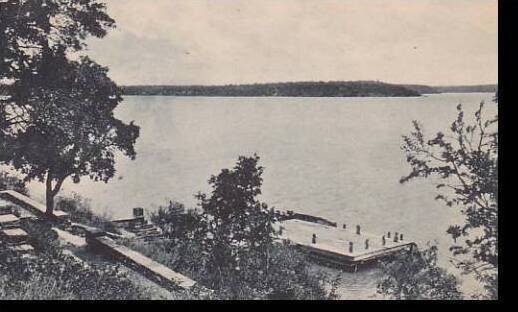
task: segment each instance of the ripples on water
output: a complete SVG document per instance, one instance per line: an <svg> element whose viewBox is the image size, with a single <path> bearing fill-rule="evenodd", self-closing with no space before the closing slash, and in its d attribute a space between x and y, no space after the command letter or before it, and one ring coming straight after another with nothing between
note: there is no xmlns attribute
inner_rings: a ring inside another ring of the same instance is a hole
<svg viewBox="0 0 518 312"><path fill-rule="evenodd" d="M412 131L412 120L417 119L423 123L425 132L432 136L436 131L447 129L456 116L456 104L463 103L470 117L481 100L485 100L492 111L496 113L496 105L491 105L492 93L472 93L468 94L441 94L404 98L249 98L128 96L118 108L116 115L126 121L134 120L141 128L141 135L136 144L137 158L134 162L121 157L117 162L117 177L107 184L90 182L85 177L79 186L68 182L64 186L64 192L75 191L91 199L95 209L100 212L106 211L116 218L129 216L133 207L140 206L151 209L171 198L192 207L196 204L193 194L199 191L209 191L207 181L210 175L233 166L239 155L258 154L265 169L262 200L282 210L293 210L325 217L340 223L360 224L365 231L376 233L395 231L404 233L406 239L416 241L421 244L436 239L445 254L450 242L444 231L458 217L454 210L434 201L435 190L429 181L417 181L403 185L399 184L399 178L410 171L400 147L402 135ZM343 278L350 291L358 296L367 289L371 292L376 273L370 271L359 274L348 274ZM33 184L33 188L43 194L41 186Z"/></svg>

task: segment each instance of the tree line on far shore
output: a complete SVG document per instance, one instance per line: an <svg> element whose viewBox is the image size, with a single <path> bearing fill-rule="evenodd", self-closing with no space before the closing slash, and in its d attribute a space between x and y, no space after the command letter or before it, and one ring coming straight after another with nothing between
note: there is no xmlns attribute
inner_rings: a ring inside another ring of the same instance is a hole
<svg viewBox="0 0 518 312"><path fill-rule="evenodd" d="M420 96L419 92L400 85L386 83L375 81L333 81L329 82L294 82L274 83L210 86L158 86L127 86L122 88L125 95L163 95L186 96L267 96L304 97L347 97L390 96Z"/></svg>
<svg viewBox="0 0 518 312"><path fill-rule="evenodd" d="M497 85L450 86L432 86L413 84L392 84L376 81L346 81L312 82L301 82L265 83L248 84L208 85L131 85L122 87L122 91L124 95L152 95L175 96L248 96L261 97L265 96L304 97L368 97L383 96L387 97L414 96L419 96L423 94L427 94L465 92L489 92L493 93L497 92Z"/></svg>

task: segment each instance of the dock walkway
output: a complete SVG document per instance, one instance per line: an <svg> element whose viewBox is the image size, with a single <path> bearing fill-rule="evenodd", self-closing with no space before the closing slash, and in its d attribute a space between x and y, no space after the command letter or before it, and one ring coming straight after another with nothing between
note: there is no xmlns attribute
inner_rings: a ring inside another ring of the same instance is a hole
<svg viewBox="0 0 518 312"><path fill-rule="evenodd" d="M398 240L397 242L390 238L385 238L385 244L383 244L382 235L376 235L362 231L358 235L355 229L346 229L295 219L290 219L280 223L283 229L282 239L296 245L302 249L307 251L316 258L322 259L340 266L350 267L356 270L359 265L370 263L405 249L410 248L416 244L411 241ZM313 241L313 234L315 234L315 241ZM352 243L352 251L350 248Z"/></svg>

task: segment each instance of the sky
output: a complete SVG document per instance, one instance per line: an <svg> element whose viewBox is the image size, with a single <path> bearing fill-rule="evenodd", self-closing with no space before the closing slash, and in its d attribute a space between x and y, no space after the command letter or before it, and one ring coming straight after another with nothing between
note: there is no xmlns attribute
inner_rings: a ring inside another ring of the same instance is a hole
<svg viewBox="0 0 518 312"><path fill-rule="evenodd" d="M498 31L497 0L177 0L107 0L108 12L115 20L118 26L102 39L88 39L89 55L98 62L110 68L110 77L120 84L175 84L179 85L200 84L228 84L293 81L376 80L394 83L410 83L434 85L455 85L496 83L498 75Z"/></svg>

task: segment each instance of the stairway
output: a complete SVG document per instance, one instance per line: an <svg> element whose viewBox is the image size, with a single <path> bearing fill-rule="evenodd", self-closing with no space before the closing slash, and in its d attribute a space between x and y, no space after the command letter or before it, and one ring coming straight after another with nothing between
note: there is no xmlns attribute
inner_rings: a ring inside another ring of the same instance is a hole
<svg viewBox="0 0 518 312"><path fill-rule="evenodd" d="M7 206L3 205L5 206L0 206L0 241L7 246L10 250L23 254L30 254L35 250L28 242L28 233L24 231L21 227L20 223L20 219L15 215L11 206Z"/></svg>
<svg viewBox="0 0 518 312"><path fill-rule="evenodd" d="M144 223L143 225L137 226L130 230L135 234L136 234L136 238L141 240L150 241L160 237L162 237L162 233L159 228L152 224L148 223Z"/></svg>

